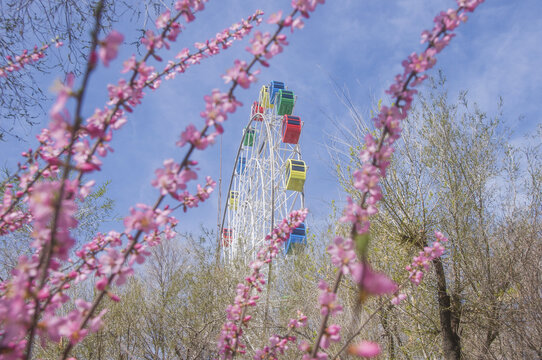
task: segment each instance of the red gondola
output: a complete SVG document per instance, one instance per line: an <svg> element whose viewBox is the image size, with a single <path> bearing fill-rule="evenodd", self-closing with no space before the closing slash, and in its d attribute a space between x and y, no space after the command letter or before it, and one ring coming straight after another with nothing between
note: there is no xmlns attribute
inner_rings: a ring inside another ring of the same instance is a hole
<svg viewBox="0 0 542 360"><path fill-rule="evenodd" d="M226 228L224 228L223 231L222 242L222 246L225 247L229 247L230 243L231 245L232 237L232 229Z"/></svg>
<svg viewBox="0 0 542 360"><path fill-rule="evenodd" d="M301 121L298 116L288 115L284 115L282 121L282 141L285 143L294 144L298 143L301 131Z"/></svg>
<svg viewBox="0 0 542 360"><path fill-rule="evenodd" d="M263 121L263 115L264 109L262 105L261 107L257 101L256 101L252 104L251 113L251 118L254 117L254 120L257 121Z"/></svg>

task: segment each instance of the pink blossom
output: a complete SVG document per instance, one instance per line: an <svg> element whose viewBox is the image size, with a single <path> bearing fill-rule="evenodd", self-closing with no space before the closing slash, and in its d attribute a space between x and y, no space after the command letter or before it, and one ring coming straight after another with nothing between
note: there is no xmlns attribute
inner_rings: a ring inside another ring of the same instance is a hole
<svg viewBox="0 0 542 360"><path fill-rule="evenodd" d="M140 230L146 233L148 233L153 230L157 229L157 224L155 223L153 210L148 206L144 204L136 204L137 210L133 208L130 209L131 215L124 218L124 224L126 228L125 232L128 233L133 230Z"/></svg>
<svg viewBox="0 0 542 360"><path fill-rule="evenodd" d="M270 42L271 37L271 33L267 32L263 34L259 31L255 31L254 35L251 40L250 38L251 47L247 48L247 51L256 56L264 54L266 45Z"/></svg>
<svg viewBox="0 0 542 360"><path fill-rule="evenodd" d="M398 294L391 299L391 303L394 305L398 305L407 297L406 295L401 293L402 294Z"/></svg>
<svg viewBox="0 0 542 360"><path fill-rule="evenodd" d="M342 306L337 302L337 298L336 294L331 291L330 290L326 282L320 279L318 286L320 288L321 292L318 299L321 307L321 313L324 317L329 314L332 316L336 315L342 312Z"/></svg>
<svg viewBox="0 0 542 360"><path fill-rule="evenodd" d="M352 200L349 196L347 199L348 204L346 206L344 210L343 216L339 220L340 222L347 223L352 223L356 230L358 234L362 234L368 231L370 223L369 222L369 215L368 210L363 208Z"/></svg>
<svg viewBox="0 0 542 360"><path fill-rule="evenodd" d="M190 143L198 149L202 150L208 147L209 145L214 143L215 137L213 136L202 136L201 132L192 124L189 124L186 128L181 134L181 138L176 144L177 146L182 147L187 143Z"/></svg>
<svg viewBox="0 0 542 360"><path fill-rule="evenodd" d="M293 8L299 10L304 17L308 18L309 16L309 12L313 12L318 4L322 4L326 1L324 0L292 0L291 4Z"/></svg>
<svg viewBox="0 0 542 360"><path fill-rule="evenodd" d="M382 273L374 272L368 263L356 263L351 269L353 278L360 288L363 294L372 295L382 295L394 293L397 289L397 284Z"/></svg>
<svg viewBox="0 0 542 360"><path fill-rule="evenodd" d="M253 74L250 74L246 72L247 65L245 61L235 60L233 68L228 69L226 75L222 76L226 83L234 81L244 88L248 88L252 82L254 82L257 80Z"/></svg>
<svg viewBox="0 0 542 360"><path fill-rule="evenodd" d="M186 189L186 184L189 180L196 179L197 175L193 171L185 169L181 170L180 164L175 163L173 159L168 159L164 161L164 168L160 168L155 171L156 177L151 183L154 186L160 188L161 196L169 193L175 196L179 190L183 190Z"/></svg>
<svg viewBox="0 0 542 360"><path fill-rule="evenodd" d="M177 22L173 22L170 26L170 28L167 35L167 39L171 41L176 41L178 35L180 34L183 27L182 25Z"/></svg>
<svg viewBox="0 0 542 360"><path fill-rule="evenodd" d="M57 181L47 181L36 184L29 200L29 205L33 218L34 230L33 235L35 240L33 244L34 248L39 248L52 241L51 236L51 222L55 213L56 203L60 194L61 183ZM67 180L64 185L64 193L57 212L55 232L55 244L52 255L63 260L67 259L69 251L75 242L70 233L70 229L72 229L78 224L75 215L77 207L74 200L74 195L77 190L77 180L69 181Z"/></svg>
<svg viewBox="0 0 542 360"><path fill-rule="evenodd" d="M169 49L169 46L160 35L157 35L150 29L145 32L145 36L141 39L141 43L145 45L147 50L152 52L156 49L160 49L164 46ZM161 61L161 58L160 58L155 55L154 57L159 61Z"/></svg>
<svg viewBox="0 0 542 360"><path fill-rule="evenodd" d="M168 9L163 13L159 15L155 23L155 24L158 30L159 29L166 27L171 17L171 11Z"/></svg>
<svg viewBox="0 0 542 360"><path fill-rule="evenodd" d="M361 341L361 342L355 345L350 346L348 350L350 354L362 357L369 358L375 357L379 355L381 351L379 344L374 342L365 341Z"/></svg>
<svg viewBox="0 0 542 360"><path fill-rule="evenodd" d="M106 288L108 284L107 278L106 276L102 276L99 281L96 282L95 286L97 290L102 291Z"/></svg>
<svg viewBox="0 0 542 360"><path fill-rule="evenodd" d="M107 36L104 40L100 42L100 47L98 51L99 58L100 58L106 67L109 65L109 62L117 57L118 49L124 40L124 36L120 33L114 30L107 35Z"/></svg>
<svg viewBox="0 0 542 360"><path fill-rule="evenodd" d="M283 355L288 348L288 342L295 342L296 338L293 336L281 336L274 334L269 339L269 344L262 349L256 350L254 357L255 360L267 358L272 359L278 359L278 355Z"/></svg>
<svg viewBox="0 0 542 360"><path fill-rule="evenodd" d="M301 29L304 27L304 23L301 17L298 17L292 21L291 26L291 32L295 31L293 30L296 29Z"/></svg>
<svg viewBox="0 0 542 360"><path fill-rule="evenodd" d="M6 56L6 65L0 67L0 77L7 77L10 73L14 72L19 71L24 68L25 64L30 64L39 60L45 57L45 50L49 49L49 44L46 44L39 48L35 46L32 52L26 49L19 55L15 56L15 58L9 55ZM52 39L52 44L53 42L58 49L63 43L57 39Z"/></svg>
<svg viewBox="0 0 542 360"><path fill-rule="evenodd" d="M136 68L137 63L136 62L135 55L132 55L131 57L123 62L123 68L121 71L122 73L126 73L130 71L135 70Z"/></svg>
<svg viewBox="0 0 542 360"><path fill-rule="evenodd" d="M341 337L340 336L340 331L341 327L338 325L331 325L326 328L322 337L320 341L320 347L324 348L325 349L329 348L331 342L339 342Z"/></svg>
<svg viewBox="0 0 542 360"><path fill-rule="evenodd" d="M290 328L298 328L303 327L307 325L307 318L300 310L296 310L298 315L296 319L290 319L288 326Z"/></svg>
<svg viewBox="0 0 542 360"><path fill-rule="evenodd" d="M278 12L273 14L268 18L267 23L271 24L275 24L279 23L282 17L282 10L281 10Z"/></svg>
<svg viewBox="0 0 542 360"><path fill-rule="evenodd" d="M348 274L350 271L350 267L356 260L356 255L354 249L354 244L351 238L344 239L340 237L336 237L333 244L328 247L327 251L331 255L331 259L332 263L340 269L344 274Z"/></svg>

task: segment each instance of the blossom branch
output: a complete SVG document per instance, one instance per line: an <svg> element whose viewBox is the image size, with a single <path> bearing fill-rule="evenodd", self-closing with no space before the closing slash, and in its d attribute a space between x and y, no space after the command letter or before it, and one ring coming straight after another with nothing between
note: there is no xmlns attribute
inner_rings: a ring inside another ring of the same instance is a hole
<svg viewBox="0 0 542 360"><path fill-rule="evenodd" d="M352 223L350 237L355 243L361 262L351 267L343 266L339 269L339 273L344 271L351 272L359 286L360 302L364 299L366 293L375 293L371 289L374 283L384 279L380 276L375 277L367 262L367 250L369 239L369 216L376 214L378 210L375 204L381 199L382 195L379 183L380 179L386 176L386 170L390 163L390 158L394 151L393 144L400 137L401 131L400 122L406 118L414 96L418 92L410 88L418 85L428 77L424 73L436 64L436 54L449 44L454 35L452 31L463 21L467 21L465 13L473 11L484 0L457 0L459 7L437 15L434 20L435 25L432 31L422 31L422 43L428 43L424 52L420 54L413 53L403 62L404 72L396 76L396 81L386 92L396 101L389 107L383 106L378 114L373 120L375 127L381 131L380 137L377 141L370 133L365 136L366 146L360 153L360 157L364 164L361 169L354 172L354 187L362 192L361 199L357 205L350 198L341 222ZM321 339L325 330L328 317L324 317L311 354L313 358L317 355ZM389 292L393 288L392 284L387 284ZM338 275L334 289L340 280ZM352 262L349 255L346 262ZM375 290L385 292L385 288ZM345 254L351 254L347 250Z"/></svg>
<svg viewBox="0 0 542 360"><path fill-rule="evenodd" d="M21 54L14 57L7 55L6 58L6 65L0 66L0 78L4 77L5 78L11 73L13 73L22 70L24 67L26 65L38 62L41 59L45 57L45 52L49 47L53 43L57 48L63 45L62 41L57 38L52 40L50 44L44 44L40 48L36 45L32 51L25 49Z"/></svg>
<svg viewBox="0 0 542 360"><path fill-rule="evenodd" d="M58 229L57 224L59 220L61 208L63 202L64 192L66 186L66 182L69 176L69 170L66 166L70 164L71 158L71 152L68 152L65 163L66 167L64 171L62 181L60 185L59 195L59 199L55 205L51 227L50 241L45 244L45 249L41 249L40 257L37 276L41 270L38 289L43 288L45 280L47 276L47 270L52 256L56 241L56 237ZM76 110L75 123L71 134L72 138L69 148L73 145L74 136L82 120L80 115L82 107L82 102L90 75L94 68L93 64L89 62L84 73L82 85L77 94L77 106ZM30 325L30 331L24 357L29 360L31 357L34 333L40 315L39 308L39 300L37 296L34 299L34 313L32 321ZM103 1L99 1L96 7L95 13L96 23L91 35L91 42L90 51L91 57L95 50L98 44L98 34L100 26L100 22L103 9ZM31 286L33 280L32 276L27 287Z"/></svg>
<svg viewBox="0 0 542 360"><path fill-rule="evenodd" d="M245 278L245 284L241 283L237 285L237 294L233 305L229 305L227 309L227 322L223 325L218 344L219 352L224 360L232 359L238 354L243 354L245 346L241 340L244 332L242 327L247 327L251 317L247 312L249 307L256 307L259 295L252 295L254 289L258 292L262 292L262 287L266 282L263 275L260 271L263 266L272 262L279 252L281 248L291 232L303 222L307 214L307 210L293 211L287 219L283 219L281 223L272 230L271 234L266 236L266 244L259 249L255 260L251 262L249 266L252 270L251 274Z"/></svg>

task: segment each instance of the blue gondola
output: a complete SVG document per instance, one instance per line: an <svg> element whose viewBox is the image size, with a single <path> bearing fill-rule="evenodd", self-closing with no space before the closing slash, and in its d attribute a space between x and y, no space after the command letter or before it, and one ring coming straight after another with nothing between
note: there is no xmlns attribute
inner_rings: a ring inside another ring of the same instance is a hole
<svg viewBox="0 0 542 360"><path fill-rule="evenodd" d="M301 223L298 227L293 230L288 239L285 246L285 253L291 253L291 249L300 245L306 245L306 231L305 224Z"/></svg>
<svg viewBox="0 0 542 360"><path fill-rule="evenodd" d="M236 170L237 174L243 174L246 167L246 157L241 156L238 158Z"/></svg>
<svg viewBox="0 0 542 360"><path fill-rule="evenodd" d="M283 82L275 81L271 81L269 88L270 88L270 102L271 104L275 104L275 94L278 93L279 90L284 90L285 88L285 86Z"/></svg>

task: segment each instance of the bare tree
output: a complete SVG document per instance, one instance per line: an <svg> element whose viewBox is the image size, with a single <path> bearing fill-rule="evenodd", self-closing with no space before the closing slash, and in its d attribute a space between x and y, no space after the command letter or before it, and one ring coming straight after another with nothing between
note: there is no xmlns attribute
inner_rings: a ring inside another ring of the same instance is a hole
<svg viewBox="0 0 542 360"><path fill-rule="evenodd" d="M0 1L0 66L6 66L6 56L14 57L26 49L30 50L35 46L50 43L52 39L59 38L65 45L58 51L49 48L47 59L26 67L34 70L11 73L7 78L0 78L0 141L9 136L24 141L18 130L38 124L47 111L42 105L50 96L47 89L41 88L36 79L42 73L59 72L63 74L70 72L78 73L86 62L87 50L90 43L88 35L93 24L87 20L93 17L97 1L90 0L80 1L76 0L44 1L30 0L26 1L16 0ZM160 13L166 3L159 0L146 0L138 2L124 1L112 1L106 2L99 31L106 31L122 18L140 23L141 34L143 34L148 22ZM126 41L137 42L138 39L130 39Z"/></svg>

